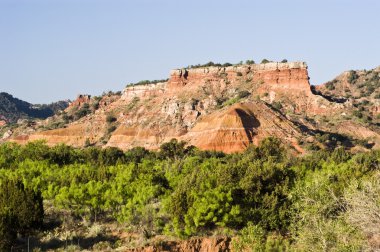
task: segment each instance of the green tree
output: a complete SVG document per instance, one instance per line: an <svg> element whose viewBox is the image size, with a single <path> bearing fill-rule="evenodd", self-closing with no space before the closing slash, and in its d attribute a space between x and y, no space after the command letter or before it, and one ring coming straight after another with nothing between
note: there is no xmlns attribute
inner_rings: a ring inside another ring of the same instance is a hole
<svg viewBox="0 0 380 252"><path fill-rule="evenodd" d="M49 161L52 163L60 165L60 166L65 165L79 161L78 159L79 159L75 149L71 146L69 146L65 144L59 144L49 149Z"/></svg>
<svg viewBox="0 0 380 252"><path fill-rule="evenodd" d="M23 160L27 159L36 160L45 160L48 158L49 152L49 147L47 146L45 141L41 140L37 141L29 142L23 147L22 147L19 155L19 159Z"/></svg>
<svg viewBox="0 0 380 252"><path fill-rule="evenodd" d="M218 187L211 189L211 188L206 191L193 195L194 201L192 205L185 216L185 231L187 235L195 234L199 228L204 227L209 227L219 226L224 227L238 224L242 222L240 211L240 206L234 204L234 199L233 199L231 190L227 190L222 187Z"/></svg>
<svg viewBox="0 0 380 252"><path fill-rule="evenodd" d="M101 164L106 165L114 165L118 162L124 162L125 160L125 156L122 150L119 149L115 147L107 147L100 152L100 155L99 160Z"/></svg>
<svg viewBox="0 0 380 252"><path fill-rule="evenodd" d="M2 220L5 224L12 220L8 219L14 217L14 224L12 228L17 232L22 233L26 233L34 229L38 229L42 227L42 223L44 215L41 192L38 191L36 192L29 188L26 188L23 183L19 180L11 179L5 179L1 181L0 190L0 213L4 214L8 212L12 214L12 217L7 214L3 215Z"/></svg>
<svg viewBox="0 0 380 252"><path fill-rule="evenodd" d="M183 157L187 154L191 153L194 149L194 147L192 146L185 147L186 143L187 142L181 141L179 143L177 139L171 139L170 142L165 143L160 146L160 150L158 153L158 157L162 159L168 158L169 159L178 159Z"/></svg>
<svg viewBox="0 0 380 252"><path fill-rule="evenodd" d="M11 214L9 210L3 210L0 214L0 251L10 251L12 244L15 240L17 236L17 231L15 227L16 227L17 223L15 223L15 219L13 215Z"/></svg>
<svg viewBox="0 0 380 252"><path fill-rule="evenodd" d="M145 158L152 157L152 153L148 150L142 147L134 147L126 152L125 154L126 158L126 161L135 163L139 163Z"/></svg>

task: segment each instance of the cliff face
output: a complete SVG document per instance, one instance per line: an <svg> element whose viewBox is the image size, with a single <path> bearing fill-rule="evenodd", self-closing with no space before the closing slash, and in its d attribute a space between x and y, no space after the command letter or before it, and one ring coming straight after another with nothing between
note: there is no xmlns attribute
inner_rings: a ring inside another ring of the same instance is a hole
<svg viewBox="0 0 380 252"><path fill-rule="evenodd" d="M306 63L302 62L279 63L273 62L274 63L246 65L225 67L213 67L190 69L179 69L171 71L169 80L167 86L167 92L173 95L185 92L193 94L196 90L203 89L210 89L217 90L221 92L236 89L242 89L249 90L253 96L259 96L261 100L270 103L277 102L284 103L287 107L287 109L298 113L306 112L310 114L326 114L330 113L332 104L322 97L316 96L311 91Z"/></svg>
<svg viewBox="0 0 380 252"><path fill-rule="evenodd" d="M128 86L128 87L124 89L121 99L125 100L129 100L134 98L137 97L141 98L146 97L156 96L164 94L167 89L166 87L168 83L162 82L158 83L156 83L144 85L138 85Z"/></svg>
<svg viewBox="0 0 380 252"><path fill-rule="evenodd" d="M173 138L177 138L204 149L218 150L228 152L234 152L243 150L250 144L256 144L265 137L272 136L279 136L288 144L296 146L296 137L301 135L300 131L282 115L269 107L262 101L237 103L230 108L228 104L231 99L239 100L239 92L245 92L250 96L270 96L266 94L271 91L271 97L263 97L274 101L283 95L296 101L297 97L308 99L314 96L310 89L306 63L274 63L225 67L212 67L192 69L179 69L171 71L169 82L142 86L126 87L121 98L128 102L135 97L145 101L145 106L141 106L132 114L124 114L124 122L112 135L107 145L127 149L137 146L143 146L150 149L157 149L160 144Z"/></svg>
<svg viewBox="0 0 380 252"><path fill-rule="evenodd" d="M83 146L88 138L91 144L117 147L125 149L141 146L150 149L158 149L161 144L173 138L186 141L202 149L218 150L226 152L235 152L244 150L249 144L257 144L264 138L270 136L278 137L284 143L301 154L306 150L299 144L315 135L316 129L328 130L326 118L337 118L344 121L342 116L351 105L346 102L336 102L321 95L314 94L311 89L306 64L301 62L275 63L231 66L227 67L209 67L190 69L179 69L171 71L169 80L164 82L126 87L120 97L102 98L99 102L100 106L97 110L77 121L68 124L63 128L39 132L13 139L13 141L24 142L37 139L45 139L50 145L63 142L76 146ZM77 106L93 100L89 97L79 97ZM112 125L106 119L110 114L117 119ZM337 128L335 132L344 132ZM111 126L117 130L110 130Z"/></svg>
<svg viewBox="0 0 380 252"><path fill-rule="evenodd" d="M231 81L236 81L243 78L248 78L253 83L265 83L261 90L295 90L304 92L311 96L307 66L304 62L294 62L292 63L272 63L236 66L224 67L214 67L190 69L179 69L171 71L168 85L168 89L175 92L185 87L194 88L206 80L213 80L221 78Z"/></svg>

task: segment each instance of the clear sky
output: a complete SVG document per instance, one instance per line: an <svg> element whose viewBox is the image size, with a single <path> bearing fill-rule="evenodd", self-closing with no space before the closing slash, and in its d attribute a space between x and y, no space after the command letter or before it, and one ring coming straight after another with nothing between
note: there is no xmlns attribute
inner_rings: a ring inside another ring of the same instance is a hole
<svg viewBox="0 0 380 252"><path fill-rule="evenodd" d="M370 69L380 65L380 0L374 0L260 0L122 0L0 0L0 91L8 92L19 98L34 103L47 103L63 99L73 99L80 93L98 95L107 90L120 91L128 83L146 79L159 79L168 78L170 69L211 61L236 63L241 60L252 59L259 63L263 58L279 61L285 58L291 61L307 61L312 84L319 84L330 80L345 70L354 69Z"/></svg>

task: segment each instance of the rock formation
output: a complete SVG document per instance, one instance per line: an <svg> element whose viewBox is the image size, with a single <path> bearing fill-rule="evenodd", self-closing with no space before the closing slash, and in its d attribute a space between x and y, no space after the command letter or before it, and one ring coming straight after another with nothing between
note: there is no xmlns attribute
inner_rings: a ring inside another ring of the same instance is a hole
<svg viewBox="0 0 380 252"><path fill-rule="evenodd" d="M248 103L238 103L226 109L218 111L206 116L195 125L183 139L203 150L215 150L227 152L235 152L243 150L252 143L257 145L264 138L272 136L281 139L288 144L296 148L297 137L302 135L299 129L290 123L286 118L263 103L259 102L252 102Z"/></svg>
<svg viewBox="0 0 380 252"><path fill-rule="evenodd" d="M82 95L78 95L76 99L68 105L70 106L68 107L72 107L76 106L79 107L86 103L89 103L91 100L91 96L89 95L84 95L80 94Z"/></svg>
<svg viewBox="0 0 380 252"><path fill-rule="evenodd" d="M157 150L161 144L173 138L185 141L202 149L218 150L231 153L244 150L249 144L257 144L264 138L270 136L278 137L285 144L293 147L299 154L306 151L300 144L306 139L313 139L317 131L330 132L330 126L326 122L327 118L333 118L343 123L345 112L353 107L349 101L338 102L322 94L319 88L311 90L307 67L304 62L292 62L290 63L274 63L230 66L231 67L206 67L190 69L177 69L170 72L169 81L142 85L131 85L126 87L120 96L110 97L104 96L99 102L99 108L94 112L59 129L35 132L26 136L20 135L12 140L21 143L32 140L44 139L51 145L61 142L76 146L83 146L87 139L93 144L117 147L125 150L138 146ZM66 111L93 101L90 96L79 96ZM116 116L116 122L111 124L105 120L110 115ZM337 126L334 130L338 134L348 134ZM364 135L377 139L379 134L375 132ZM361 135L350 134L356 139Z"/></svg>
<svg viewBox="0 0 380 252"><path fill-rule="evenodd" d="M137 97L141 98L142 97L148 97L162 95L166 90L166 83L165 83L159 82L161 83L155 83L143 85L135 85L127 86L124 90L121 99L125 100L129 100L134 98Z"/></svg>
<svg viewBox="0 0 380 252"><path fill-rule="evenodd" d="M263 81L266 85L262 86L262 90L296 90L301 91L308 95L311 95L309 80L306 63L302 62L282 63L275 63L259 64L235 66L223 67L212 67L189 69L179 69L171 71L168 86L169 91L176 91L185 87L186 86L192 86L189 88L194 88L204 80L216 78L223 76L230 80L240 79L236 77L251 77L251 81L258 83Z"/></svg>

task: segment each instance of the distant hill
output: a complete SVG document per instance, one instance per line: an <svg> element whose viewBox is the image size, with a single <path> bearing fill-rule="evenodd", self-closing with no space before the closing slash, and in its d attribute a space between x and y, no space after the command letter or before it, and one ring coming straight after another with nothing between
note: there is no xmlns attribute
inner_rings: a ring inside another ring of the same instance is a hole
<svg viewBox="0 0 380 252"><path fill-rule="evenodd" d="M380 113L380 67L370 70L352 70L344 72L331 81L319 86L315 86L316 93L336 102L352 104L353 108L349 112L353 114L353 118L359 119L363 122L379 125Z"/></svg>
<svg viewBox="0 0 380 252"><path fill-rule="evenodd" d="M370 70L353 70L347 71L341 74L331 81L319 86L316 86L316 89L322 93L327 96L339 98L351 99L356 100L368 100L374 102L379 101L380 95L380 67Z"/></svg>
<svg viewBox="0 0 380 252"><path fill-rule="evenodd" d="M68 107L69 103L66 101L61 101L53 103L46 105L47 104L39 105L41 104L36 105L26 102L16 98L9 94L1 91L0 96L0 119L4 119L10 123L15 123L19 119L37 118L42 119L52 116L59 110L63 110Z"/></svg>

